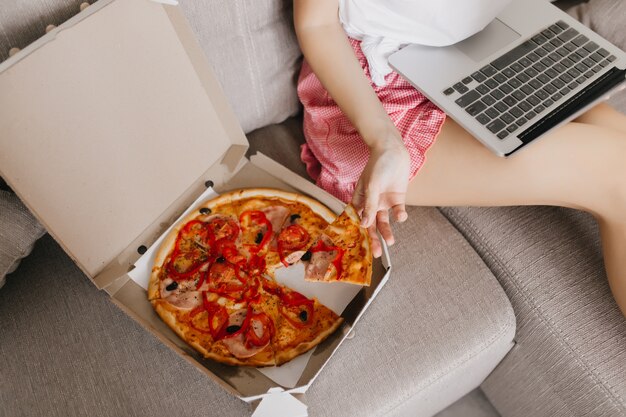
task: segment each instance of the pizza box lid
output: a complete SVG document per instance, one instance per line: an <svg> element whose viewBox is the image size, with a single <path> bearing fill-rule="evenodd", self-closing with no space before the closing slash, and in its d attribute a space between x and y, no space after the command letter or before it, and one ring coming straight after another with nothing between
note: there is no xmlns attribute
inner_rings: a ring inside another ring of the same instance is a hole
<svg viewBox="0 0 626 417"><path fill-rule="evenodd" d="M340 213L343 203L262 154L246 160L247 141L180 9L147 0L101 0L4 62L0 66L0 173L80 268L127 313L183 357L230 392L247 401L305 392L389 278L390 264L385 246L382 261L375 261L371 287L362 289L343 312L344 326L317 348L295 386L282 388L254 368L231 368L202 358L160 320L145 297L145 291L126 274L140 256L141 248L150 246L209 185L219 192L244 187L273 187L307 194ZM270 408L275 416L281 410Z"/></svg>
<svg viewBox="0 0 626 417"><path fill-rule="evenodd" d="M159 224L174 216L181 199L191 198L190 190L209 175L214 181L232 174L244 156L248 142L228 104L186 20L178 8L146 0L100 0L0 65L0 174L85 273L101 288L123 273L129 257L138 257L136 242L158 236ZM156 223L156 230L148 231Z"/></svg>

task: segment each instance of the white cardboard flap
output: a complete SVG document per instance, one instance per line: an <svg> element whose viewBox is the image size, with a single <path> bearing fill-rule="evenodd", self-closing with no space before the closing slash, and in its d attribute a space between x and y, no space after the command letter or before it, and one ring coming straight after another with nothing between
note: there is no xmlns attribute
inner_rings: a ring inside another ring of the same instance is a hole
<svg viewBox="0 0 626 417"><path fill-rule="evenodd" d="M231 112L186 22L177 8L145 0L102 0L0 66L0 173L87 274L93 278L150 225L211 166L220 163L233 144L247 146L247 141Z"/></svg>

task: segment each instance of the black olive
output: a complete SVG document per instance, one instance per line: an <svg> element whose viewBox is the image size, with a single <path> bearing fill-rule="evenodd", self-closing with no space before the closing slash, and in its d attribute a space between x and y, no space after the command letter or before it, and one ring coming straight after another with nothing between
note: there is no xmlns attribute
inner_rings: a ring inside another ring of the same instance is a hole
<svg viewBox="0 0 626 417"><path fill-rule="evenodd" d="M226 332L230 334L232 334L236 332L241 329L241 326L237 325L231 325L226 328Z"/></svg>
<svg viewBox="0 0 626 417"><path fill-rule="evenodd" d="M304 261L309 261L311 259L312 253L310 251L306 251L304 255L300 258Z"/></svg>
<svg viewBox="0 0 626 417"><path fill-rule="evenodd" d="M169 291L173 291L177 289L178 285L179 284L175 281L173 281L173 282L166 286L166 290Z"/></svg>
<svg viewBox="0 0 626 417"><path fill-rule="evenodd" d="M217 258L216 261L217 263L221 263L225 262L225 258L222 256L221 256Z"/></svg>
<svg viewBox="0 0 626 417"><path fill-rule="evenodd" d="M206 215L206 214L210 214L211 213L211 209L207 208L208 207L204 207L199 210L201 214Z"/></svg>
<svg viewBox="0 0 626 417"><path fill-rule="evenodd" d="M308 314L306 310L302 310L299 314L299 317L302 322L306 322L308 318Z"/></svg>
<svg viewBox="0 0 626 417"><path fill-rule="evenodd" d="M299 214L294 214L290 216L290 220L293 224L293 222L301 217Z"/></svg>
<svg viewBox="0 0 626 417"><path fill-rule="evenodd" d="M260 244L262 241L264 236L263 233L259 232L256 237L255 242L256 244Z"/></svg>

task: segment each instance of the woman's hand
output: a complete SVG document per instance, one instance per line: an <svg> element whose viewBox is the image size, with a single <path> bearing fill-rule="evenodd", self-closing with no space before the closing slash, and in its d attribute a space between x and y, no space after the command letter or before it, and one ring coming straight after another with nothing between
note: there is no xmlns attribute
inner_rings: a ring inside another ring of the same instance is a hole
<svg viewBox="0 0 626 417"><path fill-rule="evenodd" d="M376 232L377 229L388 245L394 244L394 238L390 225L389 208L395 221L402 222L406 220L408 215L405 208L405 201L410 171L410 159L404 144L398 135L394 138L378 142L372 147L369 160L358 182L351 202L361 214L361 226L368 228L372 243L372 252L375 257L379 257L382 252L382 247Z"/></svg>

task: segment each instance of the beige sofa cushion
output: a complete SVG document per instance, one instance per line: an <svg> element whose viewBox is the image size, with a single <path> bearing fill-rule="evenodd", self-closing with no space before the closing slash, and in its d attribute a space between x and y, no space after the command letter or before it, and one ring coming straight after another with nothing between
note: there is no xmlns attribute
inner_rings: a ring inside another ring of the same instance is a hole
<svg viewBox="0 0 626 417"><path fill-rule="evenodd" d="M245 132L273 123L279 123L300 110L295 88L296 75L300 67L301 55L293 29L291 1L273 0L256 0L252 1L230 0L181 0L180 5L197 37L200 44L213 68L242 127Z"/></svg>

